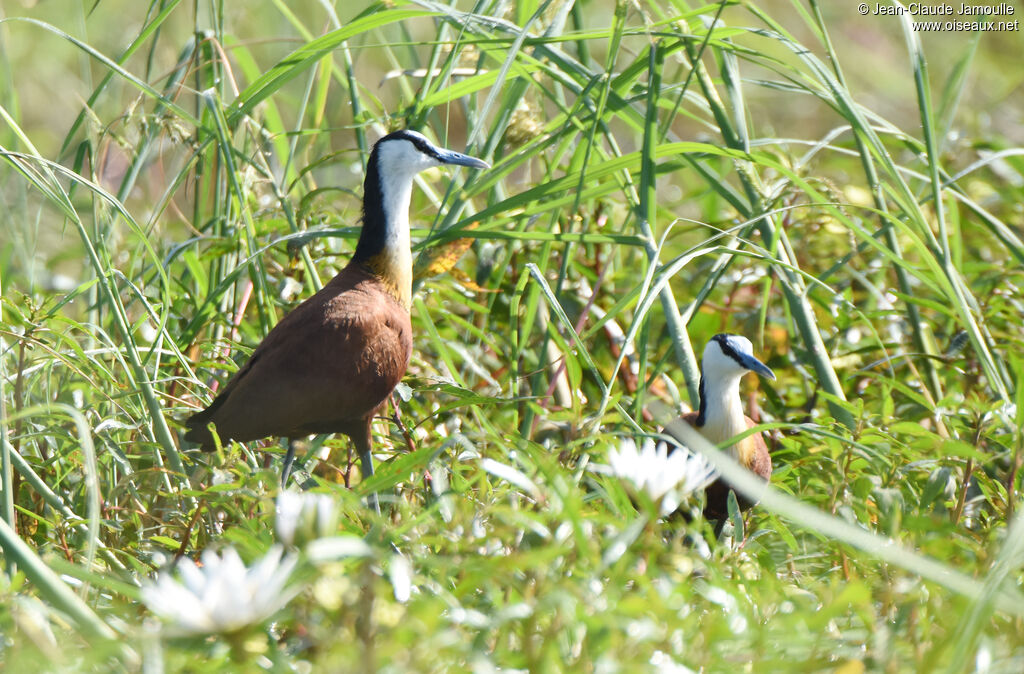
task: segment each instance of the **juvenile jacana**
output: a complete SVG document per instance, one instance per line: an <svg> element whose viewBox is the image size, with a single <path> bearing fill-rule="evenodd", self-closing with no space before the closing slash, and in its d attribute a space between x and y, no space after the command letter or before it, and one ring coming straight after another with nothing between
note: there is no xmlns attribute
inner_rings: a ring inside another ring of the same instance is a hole
<svg viewBox="0 0 1024 674"><path fill-rule="evenodd" d="M719 444L757 425L754 421L744 414L739 391L740 380L749 371L774 380L775 376L771 369L754 357L751 343L746 337L730 334L717 334L707 343L702 358L702 372L699 389L700 403L698 411L680 417L712 444ZM771 476L772 464L766 443L761 433L754 433L728 448L728 452L746 468L767 481ZM722 521L727 518L729 485L720 478L706 487L705 519ZM742 496L736 500L742 510L754 505Z"/></svg>
<svg viewBox="0 0 1024 674"><path fill-rule="evenodd" d="M207 409L188 418L186 440L200 443L205 451L215 448L209 426L212 422L221 440L245 442L275 435L290 439L282 473L282 486L287 483L295 453L294 439L314 434L343 433L349 437L357 449L364 479L373 473L370 424L406 371L412 348L410 309L412 290L412 262L408 213L415 174L445 164L487 169L489 164L469 156L437 147L417 132L403 129L385 136L376 143L368 160L364 186L362 229L351 261L327 285L284 317L266 336Z"/></svg>

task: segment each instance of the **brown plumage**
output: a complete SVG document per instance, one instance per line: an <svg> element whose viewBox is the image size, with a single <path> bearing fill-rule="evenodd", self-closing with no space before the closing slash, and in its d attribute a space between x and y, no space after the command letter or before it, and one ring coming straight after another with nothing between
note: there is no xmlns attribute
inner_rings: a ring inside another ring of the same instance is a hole
<svg viewBox="0 0 1024 674"><path fill-rule="evenodd" d="M314 434L339 432L351 437L360 452L369 450L370 423L406 371L412 349L412 332L409 313L377 277L361 263L351 262L320 291L302 303L275 326L207 409L190 417L186 439L212 450L213 440L207 425L213 421L221 438L244 442L271 436L294 438Z"/></svg>
<svg viewBox="0 0 1024 674"><path fill-rule="evenodd" d="M487 164L477 159L436 147L415 131L398 131L378 140L369 158L364 186L363 227L351 262L323 288L287 315L268 334L208 408L188 418L185 439L213 450L213 437L208 427L212 423L221 439L243 442L271 436L295 438L313 434L340 433L350 436L359 453L364 478L372 473L370 424L406 371L412 350L410 314L412 271L408 216L413 179L421 170L446 163L486 169ZM295 445L290 442L281 481L287 482Z"/></svg>
<svg viewBox="0 0 1024 674"><path fill-rule="evenodd" d="M767 481L771 478L772 463L768 448L761 433L755 433L743 439L736 449L741 463L749 470ZM720 478L705 488L705 503L703 513L707 520L725 520L728 516L728 496L730 488L724 479ZM680 417L703 435L702 427L697 424L699 412L692 412ZM737 502L741 510L749 509L754 503L737 493ZM751 418L743 415L748 429L758 425ZM728 439L715 440L707 439L715 444Z"/></svg>

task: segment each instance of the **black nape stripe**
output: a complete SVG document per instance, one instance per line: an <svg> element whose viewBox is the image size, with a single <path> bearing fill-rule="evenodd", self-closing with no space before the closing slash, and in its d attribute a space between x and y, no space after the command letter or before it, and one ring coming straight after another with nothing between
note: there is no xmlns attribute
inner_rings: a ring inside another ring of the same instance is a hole
<svg viewBox="0 0 1024 674"><path fill-rule="evenodd" d="M705 381L702 374L699 384L699 406L698 415L695 421L697 427L703 427L706 422L707 400L705 389Z"/></svg>
<svg viewBox="0 0 1024 674"><path fill-rule="evenodd" d="M365 262L382 251L385 245L387 232L387 222L383 204L383 192L381 184L379 165L379 154L380 142L375 146L368 160L364 182L364 192L362 222L362 229L351 261L358 262Z"/></svg>

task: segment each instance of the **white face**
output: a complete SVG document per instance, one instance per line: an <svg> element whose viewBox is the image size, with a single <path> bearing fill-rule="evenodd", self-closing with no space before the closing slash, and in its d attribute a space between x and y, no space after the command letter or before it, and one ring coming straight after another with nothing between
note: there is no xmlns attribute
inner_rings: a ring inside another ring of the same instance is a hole
<svg viewBox="0 0 1024 674"><path fill-rule="evenodd" d="M402 139L393 139L381 144L378 150L381 176L408 178L420 172L429 168L440 166L441 162L418 149L413 142ZM410 136L416 132L406 131ZM428 143L421 135L415 134Z"/></svg>
<svg viewBox="0 0 1024 674"><path fill-rule="evenodd" d="M703 358L703 364L704 376L715 379L721 379L741 376L750 369L744 366L733 357L725 353L719 340L716 338L709 341L704 351ZM753 351L751 342L745 337L737 335L726 335L724 340L729 348L741 357L748 357L753 359Z"/></svg>

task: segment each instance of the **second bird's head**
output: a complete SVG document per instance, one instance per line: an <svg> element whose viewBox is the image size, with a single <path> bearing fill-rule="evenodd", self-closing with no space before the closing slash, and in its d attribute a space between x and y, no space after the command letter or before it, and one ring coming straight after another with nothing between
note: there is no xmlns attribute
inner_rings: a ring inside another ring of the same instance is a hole
<svg viewBox="0 0 1024 674"><path fill-rule="evenodd" d="M377 141L371 154L370 163L375 164L381 176L411 178L420 171L445 164L484 169L490 167L487 163L479 159L447 149L437 147L421 134L410 130L400 130L389 134Z"/></svg>
<svg viewBox="0 0 1024 674"><path fill-rule="evenodd" d="M751 371L774 381L775 376L771 369L754 357L751 342L744 336L723 333L715 335L708 343L703 353L703 377L716 380L740 379L746 372Z"/></svg>

